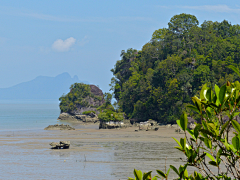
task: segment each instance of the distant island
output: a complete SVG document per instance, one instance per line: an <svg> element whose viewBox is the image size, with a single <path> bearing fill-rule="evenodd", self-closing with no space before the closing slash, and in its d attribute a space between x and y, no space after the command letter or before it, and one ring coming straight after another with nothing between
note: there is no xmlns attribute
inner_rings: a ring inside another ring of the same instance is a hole
<svg viewBox="0 0 240 180"><path fill-rule="evenodd" d="M69 92L69 87L70 89L71 84L77 83L81 83L89 84L89 82L79 80L76 74L73 78L66 72L63 73L55 77L41 76L39 76L32 80L27 82L24 82L8 88L0 88L0 100L39 100L56 99L58 100L60 96Z"/></svg>

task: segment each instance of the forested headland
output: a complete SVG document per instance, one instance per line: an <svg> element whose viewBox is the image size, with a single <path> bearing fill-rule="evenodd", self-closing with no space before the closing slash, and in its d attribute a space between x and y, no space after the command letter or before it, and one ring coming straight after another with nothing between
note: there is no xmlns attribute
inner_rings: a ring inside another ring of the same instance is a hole
<svg viewBox="0 0 240 180"><path fill-rule="evenodd" d="M144 45L141 50L131 49L121 51L121 60L117 61L114 68L111 70L114 76L111 81L111 89L117 101L119 109L124 112L127 118L142 120L153 119L163 123L171 123L176 121L181 115L183 110L187 111L188 115L198 119L198 116L192 112L186 110L186 105L191 103L191 97L198 95L202 85L206 83L210 87L216 85L221 86L228 81L233 82L239 77L230 69L226 66L232 65L238 68L240 61L240 25L233 25L229 22L225 20L221 22L204 21L201 25L194 15L184 14L172 16L168 24L168 28L159 29L153 32L151 40Z"/></svg>

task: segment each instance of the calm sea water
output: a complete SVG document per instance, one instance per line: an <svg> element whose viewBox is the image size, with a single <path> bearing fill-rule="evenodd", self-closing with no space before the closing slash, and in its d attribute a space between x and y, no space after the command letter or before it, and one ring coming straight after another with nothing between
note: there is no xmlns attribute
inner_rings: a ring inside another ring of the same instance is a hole
<svg viewBox="0 0 240 180"><path fill-rule="evenodd" d="M30 101L0 101L0 131L7 130L27 130L42 129L46 127L51 124L55 124L58 122L57 119L60 113L58 101L32 101L28 100Z"/></svg>

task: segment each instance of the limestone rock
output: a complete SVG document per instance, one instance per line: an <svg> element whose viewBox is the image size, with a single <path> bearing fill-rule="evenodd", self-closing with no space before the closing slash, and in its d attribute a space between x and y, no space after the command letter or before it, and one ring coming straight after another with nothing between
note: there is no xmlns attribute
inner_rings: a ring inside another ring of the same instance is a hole
<svg viewBox="0 0 240 180"><path fill-rule="evenodd" d="M74 130L76 129L68 125L62 125L64 124L59 125L57 124L55 125L50 125L47 127L43 129L46 130Z"/></svg>
<svg viewBox="0 0 240 180"><path fill-rule="evenodd" d="M51 149L68 149L70 146L70 141L60 141L59 143L55 142L50 143L50 146L52 146Z"/></svg>
<svg viewBox="0 0 240 180"><path fill-rule="evenodd" d="M130 120L122 120L124 121L116 122L112 121L108 122L104 121L100 121L99 128L100 129L117 129L126 128L131 126Z"/></svg>
<svg viewBox="0 0 240 180"><path fill-rule="evenodd" d="M91 113L88 115L72 115L68 113L61 113L58 118L58 120L71 121L79 121L87 123L94 123L99 122L98 116L96 114L92 113Z"/></svg>

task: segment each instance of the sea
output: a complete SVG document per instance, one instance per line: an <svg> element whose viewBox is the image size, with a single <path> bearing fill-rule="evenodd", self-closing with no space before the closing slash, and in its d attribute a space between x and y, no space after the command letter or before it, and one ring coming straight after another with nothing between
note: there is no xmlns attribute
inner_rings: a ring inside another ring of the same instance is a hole
<svg viewBox="0 0 240 180"><path fill-rule="evenodd" d="M59 104L59 102L55 100L1 100L0 103L0 131L6 131L29 130L38 130L43 129L49 125L51 124L55 124L58 122L57 119L60 113Z"/></svg>

